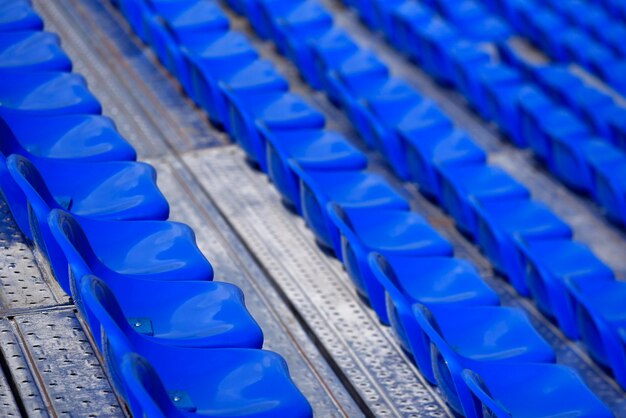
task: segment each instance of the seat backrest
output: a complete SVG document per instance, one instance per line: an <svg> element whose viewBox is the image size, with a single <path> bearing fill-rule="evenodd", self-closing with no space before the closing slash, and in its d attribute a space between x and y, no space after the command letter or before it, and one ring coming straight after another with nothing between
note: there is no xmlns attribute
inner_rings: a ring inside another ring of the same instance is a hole
<svg viewBox="0 0 626 418"><path fill-rule="evenodd" d="M92 275L82 277L78 280L79 290L85 308L91 317L89 324L92 334L101 352L105 362L105 367L115 389L126 400L126 389L121 371L122 358L127 354L134 352L134 346L130 338L133 332L115 298L106 284L100 279Z"/></svg>
<svg viewBox="0 0 626 418"><path fill-rule="evenodd" d="M473 371L465 369L462 374L463 379L470 390L472 398L472 403L476 416L487 418L492 417L509 417L512 415L504 409L501 405L494 400L489 390L479 375Z"/></svg>
<svg viewBox="0 0 626 418"><path fill-rule="evenodd" d="M100 261L92 248L88 238L78 221L68 212L60 209L56 209L50 212L48 219L48 223L52 236L67 259L69 267L69 277L61 277L56 273L57 280L67 280L67 282L59 284L65 289L69 289L79 310L84 313L81 296L76 281L86 275L92 274L97 265L101 270L106 268Z"/></svg>
<svg viewBox="0 0 626 418"><path fill-rule="evenodd" d="M169 417L182 417L183 415L173 404L169 399L169 396L160 378L154 369L146 359L135 353L129 353L124 358L122 364L122 373L127 389L127 401L130 409L133 416L162 418Z"/></svg>
<svg viewBox="0 0 626 418"><path fill-rule="evenodd" d="M23 191L37 215L41 214L43 219L47 219L48 214L52 209L60 207L50 191L37 167L28 159L24 156L13 154L7 158L7 166L10 174L14 180Z"/></svg>
<svg viewBox="0 0 626 418"><path fill-rule="evenodd" d="M19 142L14 133L7 122L3 117L0 117L0 154L5 158L12 154L18 154L26 156L29 156L30 154Z"/></svg>

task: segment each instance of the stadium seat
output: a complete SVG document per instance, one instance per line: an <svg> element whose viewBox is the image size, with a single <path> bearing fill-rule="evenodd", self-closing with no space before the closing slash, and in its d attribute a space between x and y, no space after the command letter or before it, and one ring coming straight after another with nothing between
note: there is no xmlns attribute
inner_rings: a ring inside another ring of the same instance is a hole
<svg viewBox="0 0 626 418"><path fill-rule="evenodd" d="M480 371L464 370L462 376L472 395L472 402L463 404L465 416L469 418L496 417L512 417L526 418L549 417L561 415L570 416L609 418L614 416L607 408L585 385L579 376L570 368L560 365L532 363L499 363L480 368Z"/></svg>
<svg viewBox="0 0 626 418"><path fill-rule="evenodd" d="M570 227L544 205L535 201L526 199L512 199L491 201L487 199L476 203L475 208L478 214L477 242L482 251L488 258L495 269L505 275L520 295L528 295L524 274L525 268L523 257L518 248L519 243L542 241L554 239L571 239L573 233Z"/></svg>
<svg viewBox="0 0 626 418"><path fill-rule="evenodd" d="M43 22L41 19L33 9L28 0L6 0L1 2L0 3L0 32L32 30L36 31L43 29Z"/></svg>
<svg viewBox="0 0 626 418"><path fill-rule="evenodd" d="M300 167L294 162L290 162L292 168L299 178L300 182L300 201L303 217L309 227L314 233L318 241L323 247L334 250L334 254L341 260L341 249L339 232L329 216L328 209L328 203L333 202L345 207L382 208L404 210L409 210L408 203L380 175L367 171L345 170L329 171L307 169Z"/></svg>
<svg viewBox="0 0 626 418"><path fill-rule="evenodd" d="M521 199L528 198L530 194L528 190L505 172L497 167L485 165L469 165L467 166L441 166L440 171L442 178L442 205L455 220L458 228L472 238L476 237L477 229L477 218L475 205L485 199L489 199L493 201L500 200Z"/></svg>
<svg viewBox="0 0 626 418"><path fill-rule="evenodd" d="M156 184L156 172L152 167L144 163L130 162L60 162L39 160L37 166L22 156L12 154L7 160L8 171L20 191L15 195L6 196L16 220L23 221L28 219L28 223L19 226L27 236L32 237L45 253L45 247L39 234L44 232L40 228L47 224L47 218L51 209L63 208L77 215L95 219L108 220L167 219L169 212L169 206Z"/></svg>
<svg viewBox="0 0 626 418"><path fill-rule="evenodd" d="M137 280L170 281L210 281L213 277L213 269L196 245L194 232L187 225L166 221L100 221L74 216L62 210L53 210L46 221L50 231L49 250L54 253L51 262L55 276L66 292L77 297L74 281L86 274L94 274L109 283ZM68 276L68 266L73 276Z"/></svg>
<svg viewBox="0 0 626 418"><path fill-rule="evenodd" d="M405 156L408 174L411 180L417 183L421 192L437 201L441 199L441 186L440 167L451 166L480 165L486 162L486 154L463 130L452 129L448 131L442 130L441 135L434 132L429 136L416 135L409 133L400 132L401 139L404 143Z"/></svg>
<svg viewBox="0 0 626 418"><path fill-rule="evenodd" d="M417 303L429 306L491 306L500 304L496 293L487 286L470 263L456 258L440 257L409 257L390 255L384 256L373 252L369 256L369 266L376 281L384 289L386 316L400 345L411 357L424 349L420 329L412 310L412 306ZM423 376L431 383L436 383L429 362L416 362Z"/></svg>
<svg viewBox="0 0 626 418"><path fill-rule="evenodd" d="M383 289L373 277L368 261L368 253L375 252L385 255L409 256L418 257L451 256L453 252L452 246L443 238L418 214L404 210L380 208L344 208L332 202L329 206L330 217L340 234L341 246L341 259L348 274L355 286L359 295L371 305L383 323L388 323L385 307Z"/></svg>
<svg viewBox="0 0 626 418"><path fill-rule="evenodd" d="M337 132L323 130L271 131L261 126L260 132L266 145L268 176L281 194L285 202L296 209L297 213L301 214L300 199L300 186L298 178L290 166L290 161L294 162L302 168L320 170L357 170L364 169L367 164L367 157L352 145L347 139Z"/></svg>
<svg viewBox="0 0 626 418"><path fill-rule="evenodd" d="M72 66L71 62L60 46L60 38L55 34L49 32L39 31L16 31L12 32L2 32L0 39L0 71L71 71Z"/></svg>
<svg viewBox="0 0 626 418"><path fill-rule="evenodd" d="M598 279L593 275L565 277L565 283L573 300L576 317L576 323L578 334L585 348L594 361L606 368L611 370L615 379L622 388L626 388L626 314L623 304L623 299L626 294L626 287L623 281Z"/></svg>
<svg viewBox="0 0 626 418"><path fill-rule="evenodd" d="M190 86L192 92L191 97L207 112L211 122L219 126L224 126L228 131L228 120L224 120L227 110L225 99L219 87L219 83L223 78L236 76L237 72L243 68L254 63L258 58L258 54L244 35L237 32L229 31L225 33L209 36L198 37L198 41L192 45L188 43L182 48L182 52L184 60L184 66L176 73L181 74L180 81L183 86ZM286 86L282 86L279 90L287 90Z"/></svg>
<svg viewBox="0 0 626 418"><path fill-rule="evenodd" d="M571 339L576 339L578 336L575 323L573 303L566 289L565 280L569 278L592 278L597 282L614 280L614 275L610 268L597 258L588 247L578 242L567 240L547 240L543 241L527 241L520 247L524 254L526 269L526 281L531 295L537 306L544 314L555 319L562 331Z"/></svg>
<svg viewBox="0 0 626 418"><path fill-rule="evenodd" d="M92 275L77 277L76 288L78 292L74 299L77 303L83 317L88 318L88 325L94 333L94 339L97 344L101 343L100 324L90 310L90 306L83 302L90 297L80 293L100 290L104 293L102 301L103 307L112 315L116 317L121 329L129 338L138 335L153 343L167 346L205 348L261 348L263 343L263 333L245 307L241 290L235 286L227 283L191 281L160 281L117 278L109 278L106 282Z"/></svg>
<svg viewBox="0 0 626 418"><path fill-rule="evenodd" d="M271 131L291 131L307 129L316 129L323 128L325 124L324 116L299 96L293 93L275 92L265 92L249 96L245 91L240 92L236 91L224 90L227 99L230 118L229 122L230 132L234 140L240 144L249 159L259 165L263 172L267 172L267 159L265 145L257 127L262 126Z"/></svg>
<svg viewBox="0 0 626 418"><path fill-rule="evenodd" d="M85 298L84 302L102 325L102 343L104 360L117 392L129 403L134 415L143 416L144 412L157 413L153 416L183 417L209 415L214 417L239 416L265 418L275 416L287 416L297 418L312 417L311 407L290 379L285 361L275 353L247 348L214 348L206 349L166 346L132 332L123 333L123 327L131 331L129 324L120 312L108 312L106 303L110 295L99 281L84 281L81 291Z"/></svg>
<svg viewBox="0 0 626 418"><path fill-rule="evenodd" d="M24 73L20 71L7 71L2 73L0 81L0 117L10 116L14 114L22 114L31 116L42 115L49 116L67 114L101 114L101 107L97 100L87 89L86 83L83 77L72 73L54 72L43 72Z"/></svg>
<svg viewBox="0 0 626 418"><path fill-rule="evenodd" d="M513 362L518 363L527 362L550 363L555 361L555 354L550 346L535 330L524 312L520 309L504 307L427 307L423 305L415 305L413 309L420 327L424 334L424 348L432 346L432 350L425 350L421 353L414 353L418 363L431 362L435 379L444 399L455 412L462 415L464 410L463 406L472 403L471 394L462 377L463 369L480 370L482 365L493 365L503 362Z"/></svg>

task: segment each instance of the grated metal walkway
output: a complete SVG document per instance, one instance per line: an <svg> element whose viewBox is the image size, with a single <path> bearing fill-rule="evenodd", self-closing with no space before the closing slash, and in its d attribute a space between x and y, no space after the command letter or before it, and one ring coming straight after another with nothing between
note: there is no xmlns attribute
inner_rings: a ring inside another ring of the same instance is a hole
<svg viewBox="0 0 626 418"><path fill-rule="evenodd" d="M152 163L159 175L158 183L171 205L171 219L187 223L195 230L199 246L214 266L219 280L227 280L243 288L249 309L267 336L265 347L281 354L287 361L293 378L313 406L317 417L397 416L442 417L450 414L436 391L425 383L392 337L390 329L379 324L373 312L362 303L338 261L322 252L300 218L287 210L266 177L247 166L242 152L208 124L203 114L182 95L176 82L160 67L152 53L134 37L110 2L97 0L34 0L35 7L45 20L47 29L59 34L76 71L85 76L92 91L103 104L104 113L115 120L120 131L138 151L139 159ZM0 204L3 221L0 230L0 350L0 408L2 416L123 416L125 412L116 398L71 303L15 229L4 204ZM530 155L501 141L494 128L479 121L454 93L436 86L425 75L360 25L355 16L333 0L324 0L336 18L357 40L373 48L396 72L440 104L453 119L490 151L493 161L525 183L535 195L574 227L577 238L587 244L623 277L626 272L626 234L608 224L593 203L566 190L535 164ZM553 345L561 362L575 367L594 391L620 416L626 416L626 399L617 385L587 357L581 347L569 341L526 300L518 298L508 284L494 275L489 264L455 228L449 218L418 194L414 186L397 183L374 154L375 169L390 178L411 201L412 205L454 244L457 255L473 261L507 305L520 306L527 311L543 336ZM265 57L275 62L296 91L301 92L326 114L331 127L354 139L355 135L345 117L320 94L313 92L298 79L296 70L267 43L255 41ZM244 20L233 15L233 27L253 36Z"/></svg>

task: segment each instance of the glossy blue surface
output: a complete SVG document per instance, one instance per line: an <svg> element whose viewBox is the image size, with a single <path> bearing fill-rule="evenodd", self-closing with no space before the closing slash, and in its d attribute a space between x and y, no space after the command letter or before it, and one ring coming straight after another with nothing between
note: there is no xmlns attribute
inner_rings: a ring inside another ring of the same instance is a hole
<svg viewBox="0 0 626 418"><path fill-rule="evenodd" d="M301 206L303 216L308 226L314 233L319 243L329 249L333 249L336 256L341 260L341 248L339 232L330 218L328 211L328 203L333 202L343 207L382 208L404 210L409 210L408 204L380 175L365 171L327 171L304 169L292 163L292 168L300 178Z"/></svg>
<svg viewBox="0 0 626 418"><path fill-rule="evenodd" d="M596 281L606 281L613 280L614 275L610 268L597 258L589 248L578 242L566 240L548 240L544 241L529 241L519 248L523 250L526 261L526 282L531 295L539 309L547 315L555 319L559 326L568 337L574 339L578 337L575 324L573 304L564 282L566 278L592 278Z"/></svg>
<svg viewBox="0 0 626 418"><path fill-rule="evenodd" d="M590 275L566 278L566 285L573 300L576 317L576 323L578 335L590 356L601 365L611 370L617 382L622 388L626 388L626 313L624 309L623 302L626 295L626 286L623 281L615 280L602 280Z"/></svg>
<svg viewBox="0 0 626 418"><path fill-rule="evenodd" d="M64 211L53 210L47 220L50 233L49 249L56 254L52 259L52 267L58 281L69 294L76 295L76 291L70 288L75 285L74 280L88 274L96 274L107 282L138 280L181 281L195 280L202 281L212 280L213 269L196 245L194 232L186 225L168 221L98 221L74 216ZM68 263L70 268L73 277L68 276Z"/></svg>
<svg viewBox="0 0 626 418"><path fill-rule="evenodd" d="M483 164L486 162L486 154L464 131L450 127L450 131L444 128L439 135L436 131L427 136L400 133L401 140L404 144L406 164L410 179L419 185L420 192L438 201L441 200L441 180L440 173L441 167L450 166L467 166Z"/></svg>
<svg viewBox="0 0 626 418"><path fill-rule="evenodd" d="M384 290L373 276L368 260L368 254L373 251L386 256L391 255L412 257L451 256L453 251L452 246L443 238L418 214L404 210L381 208L343 208L337 204L330 203L329 210L330 217L339 231L341 243L341 259L359 294L368 301L377 314L382 323L388 323L384 299Z"/></svg>
<svg viewBox="0 0 626 418"><path fill-rule="evenodd" d="M476 401L476 405L467 404L465 415L469 418L479 418L491 416L501 418L511 417L534 418L561 416L571 416L609 418L613 416L603 403L587 388L582 380L572 369L560 365L531 363L517 363L515 364L500 364L482 367L477 374L465 369L463 378Z"/></svg>
<svg viewBox="0 0 626 418"><path fill-rule="evenodd" d="M483 200L489 199L490 201L528 198L530 194L528 190L507 173L497 167L486 165L469 165L467 166L443 166L440 170L442 177L442 205L454 219L459 229L466 233L471 237L476 237L478 223L475 205Z"/></svg>
<svg viewBox="0 0 626 418"><path fill-rule="evenodd" d="M414 304L452 306L487 306L499 304L498 296L484 283L474 267L469 263L455 258L437 257L407 257L391 255L384 256L371 252L368 262L374 278L384 290L386 315L396 337L403 348L413 359L429 350L424 345L422 331L411 309ZM434 376L429 361L417 361L416 363L424 377L431 383L435 383Z"/></svg>
<svg viewBox="0 0 626 418"><path fill-rule="evenodd" d="M102 327L102 352L108 370L119 393L128 402L133 413L142 416L145 411L156 416L188 416L207 415L212 416L273 417L277 416L306 417L312 416L311 408L290 379L285 361L277 354L261 350L241 348L223 348L203 349L163 345L132 332L124 333L123 329L132 330L124 317L114 312L112 316L105 306L107 300L110 296L100 281L83 281L81 290L90 308ZM167 391L176 391L177 396L170 396ZM190 367L180 367L183 365L194 365Z"/></svg>
<svg viewBox="0 0 626 418"><path fill-rule="evenodd" d="M97 100L87 89L86 83L83 77L72 73L42 71L42 72L25 73L18 71L5 71L0 79L0 118L6 115L19 114L32 116L43 115L48 116L68 114L101 114L101 107Z"/></svg>
<svg viewBox="0 0 626 418"><path fill-rule="evenodd" d="M16 0L14 1L5 1L0 4L0 32L27 30L43 30L43 22L41 19L33 9L28 0Z"/></svg>
<svg viewBox="0 0 626 418"><path fill-rule="evenodd" d="M414 353L417 362L423 364L422 368L428 367L426 362L432 362L434 378L443 396L454 411L461 414L472 404L471 395L461 375L464 369L480 370L482 364L494 364L500 362L528 362L549 363L555 361L555 354L550 346L536 331L523 311L515 308L501 307L427 307L416 305L413 310L425 338L425 343L432 344L430 352Z"/></svg>
<svg viewBox="0 0 626 418"><path fill-rule="evenodd" d="M300 186L298 177L292 170L289 161L293 161L301 167L319 170L357 170L365 168L367 164L367 157L352 145L346 138L337 132L323 130L271 131L261 127L260 132L266 145L268 176L281 194L286 203L294 207L298 213L301 213L300 202Z"/></svg>
<svg viewBox="0 0 626 418"><path fill-rule="evenodd" d="M15 31L15 32L0 33L0 71L10 70L29 71L71 71L72 65L69 59L61 48L59 37L53 33L40 31Z"/></svg>
<svg viewBox="0 0 626 418"><path fill-rule="evenodd" d="M105 116L93 115L29 116L29 115L9 115L0 121L0 135L2 139L0 150L5 157L14 153L24 155L36 164L39 158L54 159L65 159L75 161L131 161L136 159L136 152L132 147L118 132L112 120Z"/></svg>
<svg viewBox="0 0 626 418"><path fill-rule="evenodd" d="M572 229L544 205L535 201L525 199L497 200L493 201L486 199L475 205L478 215L477 242L483 252L490 260L494 268L505 275L518 292L523 295L527 295L528 291L525 281L525 267L523 257L518 248L519 243L534 242L555 239L572 239Z"/></svg>
<svg viewBox="0 0 626 418"><path fill-rule="evenodd" d="M159 281L127 278L123 279L109 277L106 281L87 274L78 279L76 299L81 301L80 308L84 317L90 319L89 326L94 332L94 338L97 343L101 342L100 325L89 304L94 297L93 293L95 288L105 288L101 304L115 318L128 338L138 337L143 338L152 343L178 347L215 348L261 348L263 343L263 335L260 328L246 310L241 290L232 284L202 281ZM87 294L80 292L92 292Z"/></svg>
<svg viewBox="0 0 626 418"><path fill-rule="evenodd" d="M229 111L230 133L246 152L247 156L261 167L262 171L267 172L265 144L257 126L262 126L268 130L289 131L324 128L325 122L324 116L299 96L291 93L277 92L265 92L254 95L249 95L243 92L225 90Z"/></svg>
<svg viewBox="0 0 626 418"><path fill-rule="evenodd" d="M63 208L81 216L107 220L167 219L169 212L169 206L156 184L156 173L152 167L144 163L130 162L82 162L46 160L41 159L37 162L37 166L22 156L12 155L7 160L8 171L19 190L15 195L9 195L4 191L6 198L19 226L27 237L32 237L37 241L38 232L46 234L36 226L46 228L48 214L51 209Z"/></svg>

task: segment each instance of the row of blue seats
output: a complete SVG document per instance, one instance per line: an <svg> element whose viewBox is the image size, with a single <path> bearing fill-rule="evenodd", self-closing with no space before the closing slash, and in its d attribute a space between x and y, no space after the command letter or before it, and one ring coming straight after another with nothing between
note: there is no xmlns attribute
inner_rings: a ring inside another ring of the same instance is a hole
<svg viewBox="0 0 626 418"><path fill-rule="evenodd" d="M585 32L599 42L610 49L621 58L626 58L626 45L623 40L626 39L626 25L621 21L605 10L601 5L597 4L593 1L583 0L550 0L544 3L544 4L566 21Z"/></svg>
<svg viewBox="0 0 626 418"><path fill-rule="evenodd" d="M543 3L532 0L483 0L483 2L506 18L513 29L536 45L552 59L559 62L574 62L596 75L622 94L626 94L626 60L612 49L604 45L551 10L542 6ZM616 43L620 42L619 38Z"/></svg>
<svg viewBox="0 0 626 418"><path fill-rule="evenodd" d="M554 353L532 327L523 313L517 309L497 307L498 299L468 263L449 257L453 249L421 217L410 211L407 202L381 177L365 170L366 158L339 135L325 130L323 116L287 91L287 82L273 71L270 85L264 72L254 70L263 62L248 46L215 43L210 26L188 37L177 24L179 14L170 16L151 9L139 0L127 0L118 2L132 28L147 39L165 65L175 62L182 56L182 66L172 65L168 67L185 88L187 74L191 80L191 97L205 109L213 122L222 125L276 185L285 200L303 216L321 244L332 249L343 262L359 293L370 302L383 322L392 322L404 347L411 352L424 375L441 386L449 403L457 412L473 416L479 415L481 402L494 411L504 411L492 396L508 408L524 410L523 395L509 396L505 394L509 382L502 379L503 375L516 376L520 383L531 376L547 386L560 382L558 394L548 402L543 387L533 386L526 395L539 398L534 413L556 407L581 409L585 415L610 416L609 412L589 393L570 369L553 365ZM316 2L276 2L254 3L257 20L250 20L265 35L285 42L283 52L304 44L295 34L303 30L315 32L332 20ZM323 65L332 62L331 58L308 73L318 81L336 87ZM338 30L328 36L328 51L339 53L346 36ZM506 337L488 348L485 338L504 323ZM390 300L385 307L385 286L392 282L388 292L403 285L400 299ZM390 84L390 93L412 94L410 88L402 83ZM319 59L314 52L299 49L302 62ZM428 340L439 348L433 354L439 367L433 371ZM231 82L236 74L247 74L245 86ZM398 321L397 306L408 312L405 324ZM457 365L449 370L438 356L445 351L445 358ZM242 12L254 4L233 2L233 6ZM213 10L203 18L214 22L221 14ZM568 405L560 404L574 392L576 401ZM462 317L472 318L460 328L455 325ZM493 364L494 358L507 359L511 364ZM307 46L318 49L323 42L310 42ZM149 25L150 21L163 25L159 31ZM280 24L275 24L274 13L281 13ZM227 112L219 112L221 102L226 102ZM224 75L215 69L218 65L226 70ZM158 49L160 45L169 45L161 54ZM446 373L452 373L453 381L448 380ZM277 107L276 103L295 105ZM168 33L167 39L156 37ZM413 276L422 272L418 280Z"/></svg>
<svg viewBox="0 0 626 418"><path fill-rule="evenodd" d="M479 46L466 41L464 37L449 36L439 48L438 58L425 67L432 74L436 74L438 79L447 79L451 85L457 88L484 119L495 122L514 144L523 147L530 146L538 158L545 163L549 170L570 187L588 194L603 207L607 215L616 222L626 225L625 170L626 154L619 148L626 133L624 117L626 109L618 104L609 96L588 85L584 85L576 76L561 77L567 70L552 67L512 68L513 63L520 60L511 59L510 49L505 45L500 45L504 63L495 60ZM432 56L414 47L407 53L420 63L428 62ZM560 91L548 97L533 84L549 84ZM400 48L406 44L415 45L409 41L405 41L395 33L391 33L389 39ZM415 42L427 43L419 32L408 35ZM605 137L610 144L602 143Z"/></svg>
<svg viewBox="0 0 626 418"><path fill-rule="evenodd" d="M524 283L528 285L531 294L541 311L556 318L557 322L566 335L572 339L581 338L589 353L599 364L609 367L620 384L626 388L626 348L624 315L626 311L619 301L626 293L626 284L615 279L613 272L581 244L571 240L569 227L545 209L538 211L532 201L521 205L521 199L494 200L492 196L478 194L471 198L479 223L477 239L481 248L496 268L508 276L519 293L526 294ZM469 59L462 61L464 70L457 70L457 87L471 103L481 103L477 98L482 98L482 105L478 106L479 112L490 112L489 103L495 95L490 95L486 76L482 79L486 91L481 92L475 88L468 88L474 71L481 73L480 62L484 65L486 74L503 76L502 80L507 80L508 72L477 57L484 56L474 44L463 44L462 51L471 53L455 55ZM618 176L624 166L623 162L612 165L606 162L613 156L600 141L595 147L604 147L604 153L598 152L599 158L606 158L605 168ZM386 34L393 45L406 45L404 41L391 37L399 33ZM444 200L443 205L452 215L465 232L470 232L459 223L459 215L451 211ZM461 181L466 182L472 167L460 172ZM379 16L380 29L384 28L383 22L391 18ZM508 233L510 239L508 248L501 243ZM500 107L506 107L507 99L500 99ZM496 106L491 105L491 115L495 114ZM514 115L516 111L512 108L507 115ZM494 184L492 189L500 191L498 186ZM581 173L569 173L577 177ZM506 90L507 86L504 82L502 88ZM466 195L473 193L465 189Z"/></svg>
<svg viewBox="0 0 626 418"><path fill-rule="evenodd" d="M626 4L621 0L597 0L597 3L605 8L606 11L617 19L619 19L626 24Z"/></svg>
<svg viewBox="0 0 626 418"><path fill-rule="evenodd" d="M522 228L522 223L525 222L526 231L533 231L531 232L526 232L531 235L534 231L532 229L533 225L535 227L540 223L545 229L546 225L551 225L555 228L552 232L559 230L558 225L563 223L555 219L554 215L551 214L542 208L537 208L533 202L530 202L529 204L519 210L517 214L518 217L523 217L519 214L523 213L527 217L529 213L533 213L537 218L531 220L525 219L524 221L520 221L520 218L516 219L511 215L506 221L502 221L497 218L498 214L498 210L494 207L493 209L496 214L488 213L486 218L494 218L506 224L507 220L511 224L518 228ZM610 271L610 270L596 259L586 248L582 247L582 252L583 254L587 253L589 255L584 258L583 264L590 266L592 270L601 272ZM482 241L487 241L487 244L482 244L484 251L489 255L490 255L496 266L502 267L502 263L500 260L500 257L506 259L507 257L496 253L493 249L494 245L490 245L488 241L490 237L488 237ZM557 314L557 317L563 316L559 322L564 322L569 329L575 328L572 324L573 320L572 317L573 315L571 311L567 313L561 312ZM550 303L545 302L541 303L541 289L530 289L534 291L534 296L538 299L540 307L542 305L545 310L551 313ZM513 261L509 261L509 265L503 268L504 271L508 271L511 276L511 272L519 271L520 269L515 267L515 257L508 256L513 259ZM563 246L563 252L569 247L574 247L575 250L581 248L580 244L576 243L572 243L572 245L566 240ZM397 108L395 108L388 113L393 113L397 115L399 113ZM452 213L456 204L456 202L451 205L453 209L448 208ZM513 235L517 234L519 237L520 231L515 230L515 234L508 230ZM536 282L536 278L529 279L530 283ZM498 208L506 210L515 205L510 205L506 208ZM465 170L465 176L470 173L471 167L470 170ZM391 100L386 103L388 109L390 106ZM538 235L533 236L533 240L538 240ZM556 308L556 306L552 306L552 309L561 310L561 308ZM462 213L461 215L455 217L458 222L459 217L463 217ZM545 236L551 235L545 231L541 231L545 234ZM547 264L549 262L545 262L540 258L543 265ZM619 309L618 304L613 308ZM572 331L572 334L575 335L576 331ZM506 225L502 229L507 230ZM263 12L260 12L259 15L263 15ZM345 107L349 108L349 104ZM378 83L379 86L383 83ZM503 225L498 225L499 228ZM410 155L410 148L408 152ZM371 80L372 76L368 79ZM526 257L530 258L527 254ZM329 76L333 78L333 75ZM485 172L481 173L485 175ZM500 261L500 265L497 263ZM612 273L610 273L610 274L612 278ZM563 294L562 297L566 297ZM559 303L555 304L559 306ZM528 235L526 238L529 239ZM481 214L484 215L484 212ZM558 232L555 234L558 235ZM542 217L543 214L543 220ZM479 239L480 242L480 236Z"/></svg>
<svg viewBox="0 0 626 418"><path fill-rule="evenodd" d="M42 31L42 22L26 0L0 0L0 7L17 11L12 22L4 15L0 33L0 190L22 231L49 261L58 284L71 295L103 355L112 382L135 416L161 417L202 415L252 417L287 416L307 417L312 415L310 406L292 382L285 361L277 354L261 350L263 333L246 308L241 290L232 284L213 282L213 269L196 245L194 232L184 224L168 221L169 206L156 184L156 171L149 165L137 162L135 150L120 136L111 120L101 115L101 107L81 76L71 73L71 64L56 35Z"/></svg>
<svg viewBox="0 0 626 418"><path fill-rule="evenodd" d="M535 66L523 64L506 44L498 44L502 61L496 60L480 46L466 39L462 29L457 30L435 16L433 11L412 1L392 8L384 1L383 6L369 8L388 18L380 18L382 30L387 27L383 22L394 21L396 29L388 33L388 39L435 78L457 88L484 119L495 122L514 144L521 147L529 146L550 171L567 185L590 196L602 207L609 218L621 224L626 224L626 170L624 166L626 154L621 147L626 136L625 108L614 101L612 97L583 82L564 68L552 66ZM421 28L430 25L447 29L425 33ZM536 84L552 94L547 95Z"/></svg>

